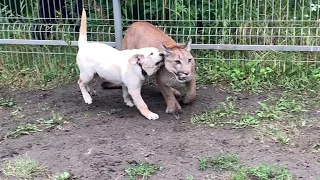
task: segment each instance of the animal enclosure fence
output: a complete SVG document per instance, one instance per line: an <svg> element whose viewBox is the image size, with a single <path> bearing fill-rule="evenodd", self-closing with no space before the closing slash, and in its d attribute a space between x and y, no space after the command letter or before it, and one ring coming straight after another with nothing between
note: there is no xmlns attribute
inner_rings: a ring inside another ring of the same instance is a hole
<svg viewBox="0 0 320 180"><path fill-rule="evenodd" d="M272 62L279 69L283 68L281 62L306 63L317 68L316 64L319 60L320 40L318 41L320 20L320 0L187 0L54 0L50 1L42 0L1 0L0 5L0 50L1 54L0 59L2 78L7 78L14 72L27 77L38 76L41 82L46 82L59 79L71 79L77 72L74 62L82 7L87 10L88 22L88 40L103 42L120 49L122 37L125 31L134 21L146 21L150 22L166 32L170 36L179 43L185 43L189 37L193 40L192 47L194 51L194 55L199 63L199 68L214 69L218 60L226 60L229 64L233 61L242 61L241 66L246 67L242 62ZM262 67L262 63L257 65Z"/></svg>

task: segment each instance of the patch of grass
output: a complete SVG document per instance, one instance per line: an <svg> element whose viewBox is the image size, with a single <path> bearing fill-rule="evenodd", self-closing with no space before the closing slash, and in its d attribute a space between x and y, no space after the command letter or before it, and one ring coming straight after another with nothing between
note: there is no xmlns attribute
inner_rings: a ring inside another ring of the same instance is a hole
<svg viewBox="0 0 320 180"><path fill-rule="evenodd" d="M16 104L15 103L13 98L4 99L6 98L0 98L0 107L12 107Z"/></svg>
<svg viewBox="0 0 320 180"><path fill-rule="evenodd" d="M2 166L2 170L3 174L7 177L12 177L26 179L32 179L36 176L43 172L45 169L45 167L37 161L28 157L20 157L13 160L5 162Z"/></svg>
<svg viewBox="0 0 320 180"><path fill-rule="evenodd" d="M59 129L63 129L62 125L67 123L69 122L64 119L66 118L64 118L58 114L56 114L53 110L52 113L52 118L47 120L41 119L36 121L38 122L43 125L44 125L46 129L51 129L55 127L57 127Z"/></svg>
<svg viewBox="0 0 320 180"><path fill-rule="evenodd" d="M200 163L199 167L200 165L200 170L203 170L207 168L208 166L208 159L204 158L200 158L199 161L200 159Z"/></svg>
<svg viewBox="0 0 320 180"><path fill-rule="evenodd" d="M15 119L20 119L25 117L25 114L23 113L23 109L20 107L15 106L14 110L11 112L10 111L10 116L14 118Z"/></svg>
<svg viewBox="0 0 320 180"><path fill-rule="evenodd" d="M41 130L35 125L29 123L27 124L16 126L18 127L14 130L15 131L11 133L6 137L15 138L16 138L23 135L28 135L32 133L40 132Z"/></svg>
<svg viewBox="0 0 320 180"><path fill-rule="evenodd" d="M64 172L60 174L54 174L51 176L55 179L53 180L70 180L74 179L74 177L71 173L67 172Z"/></svg>
<svg viewBox="0 0 320 180"><path fill-rule="evenodd" d="M233 126L233 128L239 128L254 127L258 126L260 124L260 120L256 117L248 114L247 113L243 115L240 120L236 121L234 121L232 122Z"/></svg>
<svg viewBox="0 0 320 180"><path fill-rule="evenodd" d="M129 180L136 180L138 178L147 179L153 175L156 171L160 170L160 167L159 167L155 165L144 162L145 163L136 164L131 167L125 169L125 172L128 177Z"/></svg>
<svg viewBox="0 0 320 180"><path fill-rule="evenodd" d="M271 166L263 165L260 165L256 166L247 166L240 169L235 173L234 172L231 176L231 180L246 180L250 179L265 180L291 180L292 178L287 168L279 166Z"/></svg>
<svg viewBox="0 0 320 180"><path fill-rule="evenodd" d="M233 117L239 113L234 103L234 101L231 97L227 97L224 102L221 102L217 109L214 111L206 111L203 113L197 114L193 114L191 118L191 122L194 123L205 123L212 127L217 125L219 124L223 124L223 120L227 118Z"/></svg>
<svg viewBox="0 0 320 180"><path fill-rule="evenodd" d="M108 111L101 111L104 113L108 115L116 114L117 113L121 111L121 109L112 109Z"/></svg>
<svg viewBox="0 0 320 180"><path fill-rule="evenodd" d="M263 131L267 134L271 136L272 138L273 139L283 144L288 145L290 141L290 139L286 133L278 127L274 125L268 124L270 125L265 125L266 127Z"/></svg>
<svg viewBox="0 0 320 180"><path fill-rule="evenodd" d="M187 176L187 180L194 180L194 177L192 175L188 175L190 176Z"/></svg>
<svg viewBox="0 0 320 180"><path fill-rule="evenodd" d="M228 153L223 153L216 157L205 158L201 158L200 161L200 169L203 170L209 167L213 167L214 169L221 170L234 170L240 167L239 157L236 154L227 152Z"/></svg>

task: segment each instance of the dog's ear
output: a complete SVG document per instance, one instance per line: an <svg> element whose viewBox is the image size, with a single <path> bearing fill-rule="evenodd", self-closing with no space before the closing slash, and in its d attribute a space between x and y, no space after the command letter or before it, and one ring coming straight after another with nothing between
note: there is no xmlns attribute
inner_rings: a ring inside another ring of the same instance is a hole
<svg viewBox="0 0 320 180"><path fill-rule="evenodd" d="M170 53L169 48L163 44L161 42L160 45L162 48L163 49L162 53L166 56L168 56Z"/></svg>
<svg viewBox="0 0 320 180"><path fill-rule="evenodd" d="M134 55L128 60L129 64L142 64L143 62L144 55L140 54L136 54Z"/></svg>
<svg viewBox="0 0 320 180"><path fill-rule="evenodd" d="M191 51L191 47L192 39L189 39L187 43L185 45L185 49L190 52Z"/></svg>

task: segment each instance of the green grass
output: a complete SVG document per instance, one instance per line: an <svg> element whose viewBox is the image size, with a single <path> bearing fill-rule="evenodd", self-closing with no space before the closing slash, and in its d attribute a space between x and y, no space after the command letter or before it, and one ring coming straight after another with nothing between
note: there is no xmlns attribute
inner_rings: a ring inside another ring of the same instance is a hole
<svg viewBox="0 0 320 180"><path fill-rule="evenodd" d="M289 180L293 179L288 170L286 167L276 166L260 165L256 165L258 166L247 166L240 169L236 172L231 175L231 180L246 180L250 179L265 180Z"/></svg>
<svg viewBox="0 0 320 180"><path fill-rule="evenodd" d="M12 107L16 104L15 103L13 98L0 98L0 107Z"/></svg>
<svg viewBox="0 0 320 180"><path fill-rule="evenodd" d="M294 128L301 123L300 117L303 117L306 108L312 108L316 106L312 101L316 102L317 99L312 100L304 95L288 92L284 92L279 95L272 96L258 103L257 109L250 109L250 112L240 111L235 102L230 101L230 97L223 102L213 111L206 110L205 112L193 114L191 117L191 123L201 123L206 124L211 127L215 127L218 125L229 125L233 128L253 128L261 133L277 142L279 142L285 145L289 145L290 143L291 135L294 135Z"/></svg>
<svg viewBox="0 0 320 180"><path fill-rule="evenodd" d="M234 100L230 97L228 97L224 100L226 101L221 102L215 111L206 111L203 113L197 114L193 114L191 118L191 122L194 123L206 123L213 127L214 126L221 124L223 124L223 120L227 118L233 117L239 113L236 108L234 102Z"/></svg>
<svg viewBox="0 0 320 180"><path fill-rule="evenodd" d="M228 153L223 153L216 157L204 158L205 157L200 158L200 169L203 170L208 168L211 167L217 170L234 170L240 167L239 157L236 154L227 152Z"/></svg>
<svg viewBox="0 0 320 180"><path fill-rule="evenodd" d="M194 177L192 175L188 175L186 179L189 180L194 180Z"/></svg>
<svg viewBox="0 0 320 180"><path fill-rule="evenodd" d="M38 122L42 125L44 125L46 129L51 129L56 127L56 128L60 129L64 128L62 126L67 123L69 122L67 121L66 120L66 119L53 111L52 112L52 118L50 119L46 119L48 120L42 119L36 121Z"/></svg>
<svg viewBox="0 0 320 180"><path fill-rule="evenodd" d="M237 154L227 152L223 153L216 157L204 157L200 158L200 163L199 165L201 170L206 170L204 169L212 168L215 170L229 172L231 180L246 180L250 179L259 180L291 180L292 177L289 171L285 166L260 164L252 166L241 163Z"/></svg>
<svg viewBox="0 0 320 180"><path fill-rule="evenodd" d="M12 177L24 179L34 179L34 177L44 172L45 168L43 165L34 159L27 157L18 157L18 158L5 162L1 167L2 170L1 170L6 177Z"/></svg>
<svg viewBox="0 0 320 180"><path fill-rule="evenodd" d="M161 168L155 165L144 162L144 163L137 164L125 169L125 173L126 173L128 179L130 180L143 179L147 179L153 175L157 171Z"/></svg>
<svg viewBox="0 0 320 180"><path fill-rule="evenodd" d="M69 180L73 179L73 175L71 173L67 172L64 172L60 174L54 174L51 176L55 179L53 180Z"/></svg>
<svg viewBox="0 0 320 180"><path fill-rule="evenodd" d="M17 127L13 132L9 133L10 134L6 137L15 138L25 135L28 135L32 133L40 132L42 130L38 128L39 127L33 124L28 123L28 124L21 125L17 126Z"/></svg>

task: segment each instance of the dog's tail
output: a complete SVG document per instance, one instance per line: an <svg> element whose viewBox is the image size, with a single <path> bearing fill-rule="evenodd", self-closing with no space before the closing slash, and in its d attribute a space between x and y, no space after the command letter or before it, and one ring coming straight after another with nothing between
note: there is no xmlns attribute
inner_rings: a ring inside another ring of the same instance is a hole
<svg viewBox="0 0 320 180"><path fill-rule="evenodd" d="M84 8L83 7L81 19L80 30L78 42L78 47L82 46L83 44L87 43L87 21L86 12Z"/></svg>

